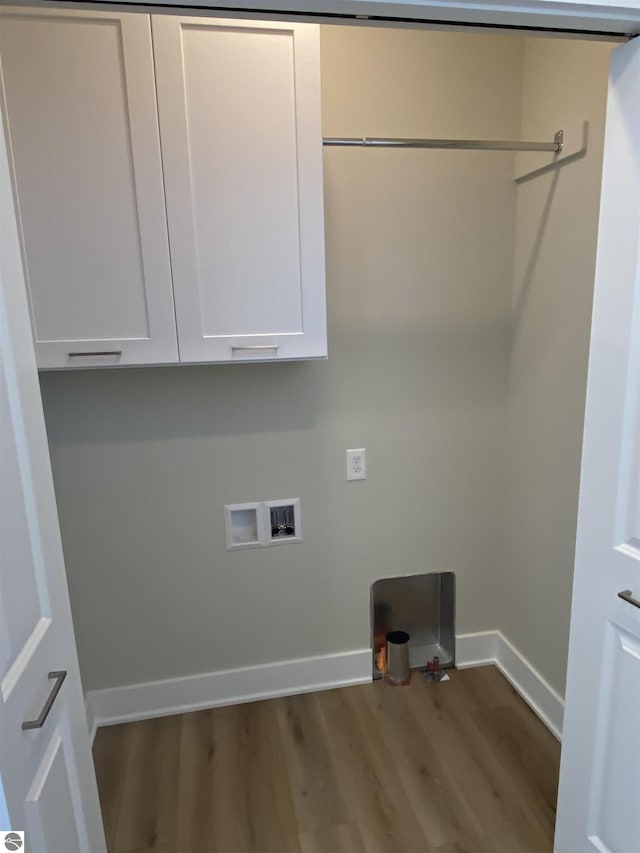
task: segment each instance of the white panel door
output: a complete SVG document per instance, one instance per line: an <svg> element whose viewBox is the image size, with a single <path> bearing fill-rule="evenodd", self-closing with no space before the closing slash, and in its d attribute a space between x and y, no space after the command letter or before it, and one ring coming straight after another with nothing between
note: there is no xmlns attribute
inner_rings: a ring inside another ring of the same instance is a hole
<svg viewBox="0 0 640 853"><path fill-rule="evenodd" d="M3 830L26 831L26 850L32 853L105 853L105 845L74 639L49 457L32 341L16 221L3 130L0 121L0 849L5 850Z"/></svg>
<svg viewBox="0 0 640 853"><path fill-rule="evenodd" d="M556 841L556 853L637 853L640 849L640 43L635 40L613 51L610 79L592 333L582 467L568 675Z"/></svg>
<svg viewBox="0 0 640 853"><path fill-rule="evenodd" d="M0 9L0 57L6 121L17 200L38 365L42 368L101 366L177 362L177 346L158 129L150 23L148 16L134 14Z"/></svg>
<svg viewBox="0 0 640 853"><path fill-rule="evenodd" d="M180 360L190 362L325 357L326 341L319 60L319 32L317 26L152 15L160 123L180 354Z"/></svg>

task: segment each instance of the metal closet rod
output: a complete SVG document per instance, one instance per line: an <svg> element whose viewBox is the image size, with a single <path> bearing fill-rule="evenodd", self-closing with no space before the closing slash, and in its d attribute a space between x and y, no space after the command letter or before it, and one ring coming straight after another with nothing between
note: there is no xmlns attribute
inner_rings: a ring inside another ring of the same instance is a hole
<svg viewBox="0 0 640 853"><path fill-rule="evenodd" d="M434 149L478 150L515 151L526 151L560 153L563 149L563 131L559 130L555 133L553 142L502 141L498 140L435 139L430 139L358 137L351 138L345 137L324 137L323 142L324 146L347 147Z"/></svg>

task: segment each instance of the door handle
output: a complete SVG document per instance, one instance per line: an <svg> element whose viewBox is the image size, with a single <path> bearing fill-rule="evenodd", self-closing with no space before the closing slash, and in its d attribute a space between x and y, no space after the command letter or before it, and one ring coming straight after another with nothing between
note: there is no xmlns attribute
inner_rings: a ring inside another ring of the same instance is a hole
<svg viewBox="0 0 640 853"><path fill-rule="evenodd" d="M67 671L53 671L48 673L48 678L56 680L53 687L39 715L36 719L23 722L21 726L22 730L29 730L43 727L58 694L67 675Z"/></svg>
<svg viewBox="0 0 640 853"><path fill-rule="evenodd" d="M630 589L624 590L618 593L618 597L635 607L640 609L640 600L634 598Z"/></svg>
<svg viewBox="0 0 640 853"><path fill-rule="evenodd" d="M277 351L279 348L279 344L265 345L247 345L241 346L239 345L231 347L232 352L243 351L259 351L272 350Z"/></svg>
<svg viewBox="0 0 640 853"><path fill-rule="evenodd" d="M68 352L68 358L87 357L119 357L123 354L121 350L114 350L112 351L84 351Z"/></svg>

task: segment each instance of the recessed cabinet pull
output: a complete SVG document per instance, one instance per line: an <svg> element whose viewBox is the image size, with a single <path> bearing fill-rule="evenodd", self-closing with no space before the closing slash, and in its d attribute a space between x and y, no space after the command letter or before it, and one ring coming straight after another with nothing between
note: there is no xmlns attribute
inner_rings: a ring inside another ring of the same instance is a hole
<svg viewBox="0 0 640 853"><path fill-rule="evenodd" d="M257 345L235 346L231 347L232 351L248 351L271 350L278 350L280 345L274 344L272 345Z"/></svg>
<svg viewBox="0 0 640 853"><path fill-rule="evenodd" d="M113 351L103 351L69 352L67 356L71 358L78 357L97 357L106 356L119 357L123 354L121 350L115 350Z"/></svg>
<svg viewBox="0 0 640 853"><path fill-rule="evenodd" d="M39 715L36 719L23 722L21 726L22 730L28 730L42 728L48 716L58 694L67 675L67 671L53 671L48 673L48 679L55 679L55 683Z"/></svg>
<svg viewBox="0 0 640 853"><path fill-rule="evenodd" d="M624 590L618 593L618 597L635 607L640 609L640 600L634 598L632 594L632 590L628 589L629 590Z"/></svg>

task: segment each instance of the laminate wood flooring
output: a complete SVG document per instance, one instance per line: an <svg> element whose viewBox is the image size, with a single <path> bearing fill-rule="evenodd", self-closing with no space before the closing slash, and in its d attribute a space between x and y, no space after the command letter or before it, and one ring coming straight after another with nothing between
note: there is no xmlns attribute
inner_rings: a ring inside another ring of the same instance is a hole
<svg viewBox="0 0 640 853"><path fill-rule="evenodd" d="M455 853L546 853L552 850L560 746L494 666L450 672L451 681L430 684L416 672L409 687L393 688L382 682L106 727L97 732L94 754L109 853Z"/></svg>

